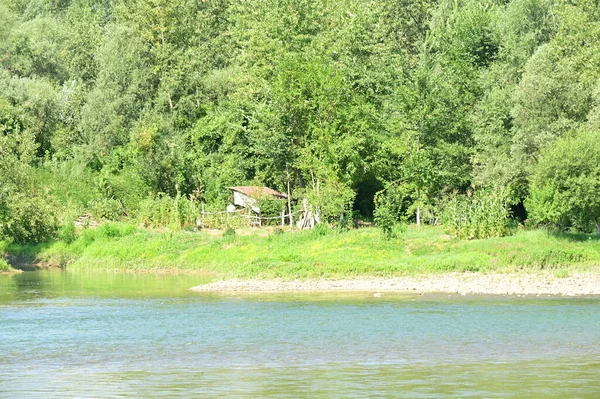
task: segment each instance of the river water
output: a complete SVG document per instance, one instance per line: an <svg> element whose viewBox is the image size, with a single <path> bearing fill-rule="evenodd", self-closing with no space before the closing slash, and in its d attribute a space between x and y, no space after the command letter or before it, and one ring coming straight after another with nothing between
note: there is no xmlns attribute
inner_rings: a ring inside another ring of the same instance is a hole
<svg viewBox="0 0 600 399"><path fill-rule="evenodd" d="M13 276L0 276L0 398L294 398L371 397L390 398L600 398L600 298L504 297L425 295L319 294L238 295L227 296L189 292L188 288L203 282L203 277L186 275L161 275L107 274L75 272L29 272Z"/></svg>

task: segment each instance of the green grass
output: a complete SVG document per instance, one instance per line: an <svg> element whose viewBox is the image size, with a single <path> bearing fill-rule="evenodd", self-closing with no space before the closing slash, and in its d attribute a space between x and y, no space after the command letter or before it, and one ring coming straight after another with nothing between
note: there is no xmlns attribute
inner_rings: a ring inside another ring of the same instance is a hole
<svg viewBox="0 0 600 399"><path fill-rule="evenodd" d="M595 236L560 234L553 234L543 231L521 231L510 237L463 241L448 237L441 227L410 227L401 238L386 240L378 229L366 228L341 233L333 230L275 233L265 236L265 230L248 230L232 235L185 232L163 232L136 228L122 224L107 224L95 229L81 231L73 243L56 242L34 246L10 246L7 251L16 255L33 257L45 263L67 266L72 269L100 269L140 271L178 270L210 273L222 278L341 278L363 276L386 276L452 272L487 271L505 272L550 270L557 274L565 276L574 271L596 271L600 262L600 241Z"/></svg>

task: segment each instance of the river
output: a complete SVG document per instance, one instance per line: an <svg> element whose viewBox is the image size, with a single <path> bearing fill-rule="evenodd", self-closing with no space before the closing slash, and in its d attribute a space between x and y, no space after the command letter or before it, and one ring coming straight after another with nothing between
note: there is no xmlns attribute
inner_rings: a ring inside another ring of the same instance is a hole
<svg viewBox="0 0 600 399"><path fill-rule="evenodd" d="M214 295L191 292L187 289L203 282L202 276L63 272L47 271L0 277L0 398L331 398L399 397L406 398L600 398L600 298L502 297L439 295L386 295L378 298L369 293L329 294Z"/></svg>

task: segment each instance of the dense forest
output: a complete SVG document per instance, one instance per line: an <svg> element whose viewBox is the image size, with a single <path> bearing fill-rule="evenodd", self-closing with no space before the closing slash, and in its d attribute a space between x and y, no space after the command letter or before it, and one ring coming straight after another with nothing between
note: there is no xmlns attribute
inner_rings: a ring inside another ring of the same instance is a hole
<svg viewBox="0 0 600 399"><path fill-rule="evenodd" d="M128 219L155 226L174 222L162 209L175 209L177 224L182 226L191 221L199 203L210 209L224 209L228 200L227 186L265 185L304 199L332 223L352 217L373 218L385 227L403 220L437 223L451 218L450 225L479 206L486 213L588 232L600 230L600 7L598 0L3 0L0 4L0 237L21 241L44 241L56 235L60 227L85 212L106 220Z"/></svg>

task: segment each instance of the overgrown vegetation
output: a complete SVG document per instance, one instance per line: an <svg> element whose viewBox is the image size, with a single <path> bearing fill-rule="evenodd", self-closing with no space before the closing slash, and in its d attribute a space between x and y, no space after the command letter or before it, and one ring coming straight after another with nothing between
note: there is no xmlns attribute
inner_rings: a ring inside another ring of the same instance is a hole
<svg viewBox="0 0 600 399"><path fill-rule="evenodd" d="M493 191L483 190L478 191L467 197L463 196L459 196L452 198L446 206L445 211L444 224L450 230L451 234L456 236L461 239L479 239L495 237L502 237L508 235L511 230L510 210L508 205L508 201L505 195L502 191Z"/></svg>
<svg viewBox="0 0 600 399"><path fill-rule="evenodd" d="M557 227L586 232L594 231L600 235L600 197L598 193L600 189L600 132L581 131L576 134L566 136L558 139L555 145L542 152L540 160L533 177L532 190L528 205L532 222L553 224Z"/></svg>
<svg viewBox="0 0 600 399"><path fill-rule="evenodd" d="M10 265L8 263L4 258L0 257L0 273L5 272L10 272L12 269Z"/></svg>
<svg viewBox="0 0 600 399"><path fill-rule="evenodd" d="M396 238L405 230L406 216L403 211L405 205L404 201L405 197L402 192L395 187L391 187L376 194L375 199L375 203L374 220L387 239Z"/></svg>
<svg viewBox="0 0 600 399"><path fill-rule="evenodd" d="M389 240L401 234L405 223L438 224L448 212L448 228L461 238L499 237L509 233L508 206L522 211L510 216L534 224L583 232L600 231L597 197L597 138L600 127L600 8L595 0L379 0L371 3L360 0L202 1L174 0L4 0L0 6L0 238L23 243L49 242L58 236L68 242L69 223L84 213L101 222L119 221L175 231L194 228L203 204L212 213L201 216L203 226L240 229L249 220L223 212L229 201L228 185L264 185L290 194L297 204L305 200L318 221L346 229L354 212L360 212L359 219L375 220ZM283 202L265 203L265 214L279 216ZM505 192L502 201L477 196L483 193Z"/></svg>

